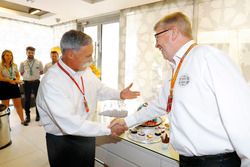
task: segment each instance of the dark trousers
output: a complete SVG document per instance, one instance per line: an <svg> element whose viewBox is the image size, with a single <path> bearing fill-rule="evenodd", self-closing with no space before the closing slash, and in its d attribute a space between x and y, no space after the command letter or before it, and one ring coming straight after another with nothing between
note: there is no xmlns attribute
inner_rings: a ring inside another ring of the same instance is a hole
<svg viewBox="0 0 250 167"><path fill-rule="evenodd" d="M70 135L61 136L57 136L47 133L46 132L46 137L47 147L49 162L51 167L94 167L95 155L95 137L70 136Z"/></svg>
<svg viewBox="0 0 250 167"><path fill-rule="evenodd" d="M241 163L241 161L236 152L232 152L232 153L219 154L215 155L199 156L188 157L180 155L180 167L240 167Z"/></svg>
<svg viewBox="0 0 250 167"><path fill-rule="evenodd" d="M24 86L25 102L25 107L24 107L25 109L26 117L30 118L30 110L31 98L31 94L33 93L35 97L33 98L35 99L37 95L38 89L40 82L39 80L36 80L32 81L24 81ZM39 114L36 106L36 113L39 118Z"/></svg>

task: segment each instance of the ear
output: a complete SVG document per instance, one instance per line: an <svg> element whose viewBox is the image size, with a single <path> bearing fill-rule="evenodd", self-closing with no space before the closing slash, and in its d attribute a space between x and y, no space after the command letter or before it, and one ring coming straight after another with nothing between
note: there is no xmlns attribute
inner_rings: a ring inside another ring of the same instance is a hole
<svg viewBox="0 0 250 167"><path fill-rule="evenodd" d="M69 49L65 52L67 52L68 58L72 60L73 58L74 60L74 51L71 49Z"/></svg>
<svg viewBox="0 0 250 167"><path fill-rule="evenodd" d="M172 29L172 36L171 37L172 41L175 41L178 37L180 34L180 33L177 27L173 26Z"/></svg>

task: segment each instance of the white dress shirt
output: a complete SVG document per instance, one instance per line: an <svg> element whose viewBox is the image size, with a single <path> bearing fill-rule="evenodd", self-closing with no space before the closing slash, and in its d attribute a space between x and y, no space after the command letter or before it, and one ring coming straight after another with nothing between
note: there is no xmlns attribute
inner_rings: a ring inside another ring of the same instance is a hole
<svg viewBox="0 0 250 167"><path fill-rule="evenodd" d="M39 80L40 78L41 72L43 72L43 66L41 62L39 60L35 59L31 60L28 59L26 60L20 64L20 68L19 70L23 77L23 80L26 81L30 81ZM31 69L32 71L32 76L30 73Z"/></svg>
<svg viewBox="0 0 250 167"><path fill-rule="evenodd" d="M192 156L211 155L221 153L236 151L242 161L241 167L250 166L250 91L249 87L237 68L231 61L229 57L220 51L210 46L196 45L189 53L184 60L178 75L174 88L172 109L169 115L170 127L170 142L179 153L186 156ZM160 92L159 97L150 103L148 107L124 119L129 127L157 116L166 114L166 108L167 98L169 94L170 82L169 77L165 82ZM177 67L178 63L185 52L195 41L190 41L181 47L174 57Z"/></svg>
<svg viewBox="0 0 250 167"><path fill-rule="evenodd" d="M89 67L85 71L75 72L60 60L59 61L60 65L73 77L82 90L81 75L83 79L87 103L90 110L87 114L84 104L83 95L71 79L59 68L57 64L51 67L48 73L46 73L41 82L39 88L36 101L37 107L40 114L41 120L46 132L51 134L58 135L63 135L70 134L68 135L87 136L93 136L110 135L110 129L108 129L106 125L93 121L96 111L97 100L120 99L120 92L116 90L107 87L103 85L100 81L92 72Z"/></svg>

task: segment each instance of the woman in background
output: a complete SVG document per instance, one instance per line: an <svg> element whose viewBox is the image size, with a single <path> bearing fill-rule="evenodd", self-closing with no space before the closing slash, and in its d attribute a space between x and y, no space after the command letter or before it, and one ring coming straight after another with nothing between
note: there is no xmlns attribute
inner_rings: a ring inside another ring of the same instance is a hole
<svg viewBox="0 0 250 167"><path fill-rule="evenodd" d="M8 108L10 99L14 100L13 101L14 106L19 116L22 125L26 126L29 124L25 122L24 123L23 110L21 100L21 96L20 91L18 85L19 84L21 83L20 76L18 69L16 64L13 63L13 55L11 51L9 50L4 50L2 54L2 60L0 66L0 99L2 102L2 104L6 105Z"/></svg>

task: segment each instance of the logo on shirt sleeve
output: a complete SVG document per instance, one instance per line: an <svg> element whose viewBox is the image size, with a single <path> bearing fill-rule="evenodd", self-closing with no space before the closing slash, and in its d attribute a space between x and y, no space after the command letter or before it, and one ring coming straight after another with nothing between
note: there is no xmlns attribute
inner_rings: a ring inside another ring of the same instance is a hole
<svg viewBox="0 0 250 167"><path fill-rule="evenodd" d="M179 79L178 83L180 87L181 86L183 87L189 84L190 82L190 77L186 74L184 74L180 76Z"/></svg>

